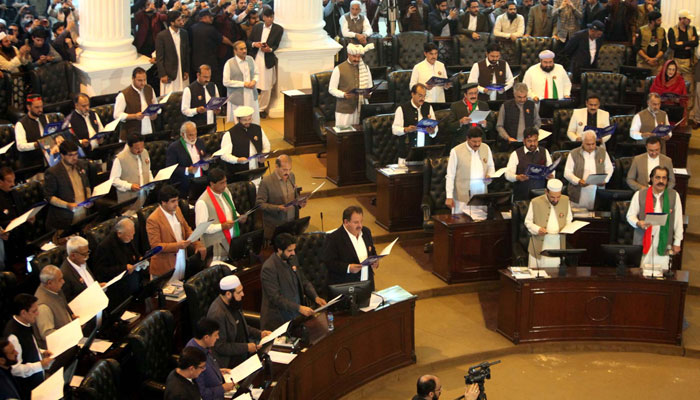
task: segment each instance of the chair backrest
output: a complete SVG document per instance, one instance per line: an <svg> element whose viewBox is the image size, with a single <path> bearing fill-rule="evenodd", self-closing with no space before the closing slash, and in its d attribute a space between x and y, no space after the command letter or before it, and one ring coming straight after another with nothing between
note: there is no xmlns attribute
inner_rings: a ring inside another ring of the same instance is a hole
<svg viewBox="0 0 700 400"><path fill-rule="evenodd" d="M552 50L554 43L552 37L521 37L516 40L516 49L515 53L518 62L512 64L516 65L520 65L522 71L526 71L532 65L539 63L539 53L544 50Z"/></svg>
<svg viewBox="0 0 700 400"><path fill-rule="evenodd" d="M562 157L562 159L557 166L555 170L555 177L563 182L567 182L564 178L564 173L565 165L569 155L570 151L568 150L560 150L552 153L551 156L553 162ZM566 188L566 184L564 187Z"/></svg>
<svg viewBox="0 0 700 400"><path fill-rule="evenodd" d="M206 153L211 155L215 152L220 149L221 143L222 138L226 131L216 132L208 134L203 135L199 137L202 141L204 145Z"/></svg>
<svg viewBox="0 0 700 400"><path fill-rule="evenodd" d="M606 186L609 189L628 190L632 189L628 186L626 179L627 174L632 164L634 157L620 157L614 160L614 170L610 180Z"/></svg>
<svg viewBox="0 0 700 400"><path fill-rule="evenodd" d="M296 248L296 255L300 266L305 276L313 285L317 293L320 297L325 298L327 294L328 276L328 270L322 258L324 248L326 241L326 232L312 232L302 234L297 237Z"/></svg>
<svg viewBox="0 0 700 400"><path fill-rule="evenodd" d="M228 187L231 192L232 198L237 211L240 214L244 213L254 207L256 199L256 187L251 181L241 181L229 184ZM243 223L239 222L240 233L242 234L250 232L256 229L254 215L252 215Z"/></svg>
<svg viewBox="0 0 700 400"><path fill-rule="evenodd" d="M0 81L0 120L9 120L8 113L8 109L12 102L12 82L10 74L4 73Z"/></svg>
<svg viewBox="0 0 700 400"><path fill-rule="evenodd" d="M618 73L602 72L584 72L581 76L581 104L585 104L585 100L590 94L597 94L600 98L601 105L610 104L622 104L625 88L627 84L627 78L623 75Z"/></svg>
<svg viewBox="0 0 700 400"><path fill-rule="evenodd" d="M392 134L391 128L393 121L394 114L383 114L368 118L363 121L363 128L365 140L365 149L367 165L367 175L369 179L376 178L376 173L375 168L379 166L383 166L396 161L398 156L400 138Z"/></svg>
<svg viewBox="0 0 700 400"><path fill-rule="evenodd" d="M170 142L163 140L158 140L154 141L146 142L144 144L145 149L148 151L150 158L151 166L151 170L155 176L159 170L165 167L166 162L166 158L167 148Z"/></svg>
<svg viewBox="0 0 700 400"><path fill-rule="evenodd" d="M85 235L89 243L89 247L92 252L94 252L99 244L112 232L116 224L120 218L118 217L112 218L97 224L89 229L88 230ZM88 261L94 260L91 257Z"/></svg>
<svg viewBox="0 0 700 400"><path fill-rule="evenodd" d="M114 104L105 104L101 105L90 108L100 119L103 125L106 125L114 120L113 113L114 108ZM118 134L113 136L117 136L118 140Z"/></svg>
<svg viewBox="0 0 700 400"><path fill-rule="evenodd" d="M451 97L451 101L458 101L463 98L463 94L469 79L470 72L466 72L462 71L457 73L451 78L453 86L449 91L452 93Z"/></svg>
<svg viewBox="0 0 700 400"><path fill-rule="evenodd" d="M75 395L78 400L118 400L123 398L121 387L121 369L119 363L115 360L110 358L100 360L90 369L82 381L80 385L75 391Z"/></svg>
<svg viewBox="0 0 700 400"><path fill-rule="evenodd" d="M187 121L186 117L182 114L181 109L182 92L173 92L168 99L162 108L162 111L158 119L159 121L161 131L172 132L170 133L174 136L178 134L182 124Z"/></svg>
<svg viewBox="0 0 700 400"><path fill-rule="evenodd" d="M636 152L632 148L637 144L636 140L630 137L629 132L634 115L615 115L610 118L611 125L618 125L615 132L606 144L609 154L616 157L631 156Z"/></svg>
<svg viewBox="0 0 700 400"><path fill-rule="evenodd" d="M612 206L611 214L612 221L610 235L610 244L622 244L629 245L633 244L634 229L628 222L626 216L630 205L630 201L615 201Z"/></svg>
<svg viewBox="0 0 700 400"><path fill-rule="evenodd" d="M73 68L72 64L66 61L60 61L62 62L50 63L31 70L30 73L33 91L41 96L45 105L67 101L71 101L72 90L74 81L73 76Z"/></svg>
<svg viewBox="0 0 700 400"><path fill-rule="evenodd" d="M3 293L0 296L0 326L4 327L7 321L9 321L12 316L12 308L13 300L17 290L17 280L15 274L9 271L0 271L0 293Z"/></svg>
<svg viewBox="0 0 700 400"><path fill-rule="evenodd" d="M514 265L527 265L528 261L528 247L530 238L530 234L524 224L524 220L528 210L530 201L528 200L521 200L514 203L512 209L511 237L512 249Z"/></svg>
<svg viewBox="0 0 700 400"><path fill-rule="evenodd" d="M554 144L556 149L563 149L564 143L569 141L567 134L569 124L573 113L573 109L555 109L553 112L553 140L550 140L550 143Z"/></svg>
<svg viewBox="0 0 700 400"><path fill-rule="evenodd" d="M428 203L433 214L449 210L445 205L446 193L445 178L449 157L440 157L438 158L431 158L427 159L423 169L423 188L424 198Z"/></svg>
<svg viewBox="0 0 700 400"><path fill-rule="evenodd" d="M620 66L624 64L627 57L628 47L622 44L606 43L600 47L598 55L598 68L605 71L618 72Z"/></svg>
<svg viewBox="0 0 700 400"><path fill-rule="evenodd" d="M411 97L410 92L410 78L412 71L410 70L396 70L388 74L388 92L389 101L398 105L399 104L410 100Z"/></svg>
<svg viewBox="0 0 700 400"><path fill-rule="evenodd" d="M172 368L171 357L173 349L173 340L175 329L175 322L172 313L166 310L156 310L147 316L130 332L127 338L133 357L134 372L141 383L147 380L152 380L161 383L165 383L166 378Z"/></svg>
<svg viewBox="0 0 700 400"><path fill-rule="evenodd" d="M311 79L312 97L312 106L321 110L329 122L335 119L334 115L336 104L336 98L328 92L330 79L332 71L325 71L316 73L310 75Z"/></svg>
<svg viewBox="0 0 700 400"><path fill-rule="evenodd" d="M512 191L512 183L505 179L505 175L500 177L493 180L489 185L489 191L494 192L503 192ZM510 156L511 152L493 152L492 155L494 162L494 166L496 170L506 167Z"/></svg>
<svg viewBox="0 0 700 400"><path fill-rule="evenodd" d="M31 262L32 268L32 273L39 274L43 268L47 265L54 265L60 268L66 256L66 246L58 246L58 247L37 254Z"/></svg>
<svg viewBox="0 0 700 400"><path fill-rule="evenodd" d="M193 331L199 319L207 315L208 310L211 304L216 298L220 291L219 287L219 283L222 278L231 274L231 270L225 265L217 265L205 269L199 272L184 282L184 288L187 298L187 304L189 313L190 321Z"/></svg>
<svg viewBox="0 0 700 400"><path fill-rule="evenodd" d="M150 249L150 245L146 228L147 218L159 207L159 203L157 203L144 207L137 211L137 223L136 228L140 238L139 246L141 253L145 253L146 251Z"/></svg>
<svg viewBox="0 0 700 400"><path fill-rule="evenodd" d="M490 39L490 33L479 33L481 39L475 40L464 35L454 35L454 47L457 51L457 65L464 66L469 70L475 62L476 63L485 58L486 47Z"/></svg>
<svg viewBox="0 0 700 400"><path fill-rule="evenodd" d="M410 31L412 32L402 32L394 36L393 37L393 64L396 69L412 69L414 65L420 62L425 58L423 50L424 43L432 40L431 35L425 32Z"/></svg>

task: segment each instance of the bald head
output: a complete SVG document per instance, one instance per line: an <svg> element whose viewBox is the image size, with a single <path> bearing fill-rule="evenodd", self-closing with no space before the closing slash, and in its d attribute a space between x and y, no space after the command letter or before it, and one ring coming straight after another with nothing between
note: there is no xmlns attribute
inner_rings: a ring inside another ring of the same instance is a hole
<svg viewBox="0 0 700 400"><path fill-rule="evenodd" d="M440 395L441 391L441 384L439 378L433 375L423 375L418 379L417 384L417 395L425 399L438 399Z"/></svg>

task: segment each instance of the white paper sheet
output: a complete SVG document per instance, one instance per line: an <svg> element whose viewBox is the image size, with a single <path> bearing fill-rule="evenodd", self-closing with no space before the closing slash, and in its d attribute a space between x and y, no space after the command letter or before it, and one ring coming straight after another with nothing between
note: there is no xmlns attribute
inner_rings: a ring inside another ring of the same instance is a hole
<svg viewBox="0 0 700 400"><path fill-rule="evenodd" d="M570 223L566 225L563 229L561 229L559 233L562 234L572 234L583 227L590 224L589 222L577 220L575 220Z"/></svg>
<svg viewBox="0 0 700 400"><path fill-rule="evenodd" d="M0 148L0 154L4 154L13 146L15 142L13 141L8 144Z"/></svg>
<svg viewBox="0 0 700 400"><path fill-rule="evenodd" d="M487 111L475 110L468 116L472 119L470 123L478 123L485 120L488 116L490 113L490 111Z"/></svg>
<svg viewBox="0 0 700 400"><path fill-rule="evenodd" d="M20 216L12 220L5 229L6 232L8 232L23 224L30 218L35 216L45 205L41 205L30 210L26 212Z"/></svg>
<svg viewBox="0 0 700 400"><path fill-rule="evenodd" d="M76 388L80 386L84 378L83 376L75 375L71 378L70 386Z"/></svg>
<svg viewBox="0 0 700 400"><path fill-rule="evenodd" d="M263 367L257 354L253 354L252 356L232 370L224 378L229 381L232 380L237 383L241 382L250 375L258 370Z"/></svg>
<svg viewBox="0 0 700 400"><path fill-rule="evenodd" d="M360 310L364 312L368 312L373 310L377 308L381 303L383 301L382 297L374 293L372 293L370 299L369 306L360 308Z"/></svg>
<svg viewBox="0 0 700 400"><path fill-rule="evenodd" d="M291 321L288 321L280 326L276 329L269 335L261 339L259 343L261 347L263 346L267 343L286 333L286 332Z"/></svg>
<svg viewBox="0 0 700 400"><path fill-rule="evenodd" d="M315 309L314 312L317 313L322 311L333 305L339 301L341 300L342 295L343 294L339 295L334 298L326 303L326 304Z"/></svg>
<svg viewBox="0 0 700 400"><path fill-rule="evenodd" d="M296 354L274 351L269 351L268 354L269 355L272 362L280 364L287 364L291 363L297 355Z"/></svg>
<svg viewBox="0 0 700 400"><path fill-rule="evenodd" d="M77 345L83 337L79 320L75 320L71 322L46 336L47 350L51 352L54 359L67 350Z"/></svg>
<svg viewBox="0 0 700 400"><path fill-rule="evenodd" d="M90 346L90 350L97 353L103 353L109 349L112 346L113 342L105 340L95 338ZM83 347L88 338L81 338L79 345Z"/></svg>
<svg viewBox="0 0 700 400"><path fill-rule="evenodd" d="M489 178L498 178L504 175L504 174L507 169L506 166L495 171L494 174Z"/></svg>
<svg viewBox="0 0 700 400"><path fill-rule="evenodd" d="M91 197L102 196L107 195L110 191L113 183L113 179L110 179L96 186L93 190Z"/></svg>
<svg viewBox="0 0 700 400"><path fill-rule="evenodd" d="M94 282L84 290L69 303L69 306L75 315L79 317L81 325L85 324L108 306L109 300L103 291L98 282Z"/></svg>
<svg viewBox="0 0 700 400"><path fill-rule="evenodd" d="M108 287L120 280L125 275L126 271L126 270L121 273L105 284L106 285L102 288L105 292L106 291Z"/></svg>
<svg viewBox="0 0 700 400"><path fill-rule="evenodd" d="M380 254L381 255L385 256L390 254L393 247L396 243L398 241L399 237L398 237L393 241L389 244L389 245L384 248Z"/></svg>
<svg viewBox="0 0 700 400"><path fill-rule="evenodd" d="M170 179L171 176L175 170L178 166L178 164L173 164L172 166L166 167L158 171L152 182L156 182Z"/></svg>
<svg viewBox="0 0 700 400"><path fill-rule="evenodd" d="M107 124L108 125L103 126L103 129L99 131L101 132L108 132L116 130L117 126L121 121L120 119L114 119L114 120Z"/></svg>
<svg viewBox="0 0 700 400"><path fill-rule="evenodd" d="M128 321L135 318L138 318L140 314L132 312L127 310L120 316L120 319L124 321Z"/></svg>
<svg viewBox="0 0 700 400"><path fill-rule="evenodd" d="M553 134L552 133L552 132L541 129L539 129L538 140L543 140Z"/></svg>
<svg viewBox="0 0 700 400"><path fill-rule="evenodd" d="M586 183L589 185L604 185L605 183L605 179L607 178L607 174L590 174L586 179Z"/></svg>
<svg viewBox="0 0 700 400"><path fill-rule="evenodd" d="M290 96L296 96L305 95L305 93L299 90L295 89L290 89L292 90L286 90L281 92L284 94Z"/></svg>
<svg viewBox="0 0 700 400"><path fill-rule="evenodd" d="M234 400L253 400L250 394L249 393L245 393L235 398Z"/></svg>
<svg viewBox="0 0 700 400"><path fill-rule="evenodd" d="M193 242L199 239L206 231L213 222L213 220L210 220L199 224L187 239L188 241Z"/></svg>
<svg viewBox="0 0 700 400"><path fill-rule="evenodd" d="M64 374L64 368L62 367L38 386L31 391L31 400L58 400L63 398Z"/></svg>
<svg viewBox="0 0 700 400"><path fill-rule="evenodd" d="M673 171L675 175L689 175L687 168L673 168ZM1 153L1 149L0 151Z"/></svg>
<svg viewBox="0 0 700 400"><path fill-rule="evenodd" d="M647 213L644 219L644 222L650 225L657 226L661 226L666 224L668 218L668 214L663 213L655 214Z"/></svg>

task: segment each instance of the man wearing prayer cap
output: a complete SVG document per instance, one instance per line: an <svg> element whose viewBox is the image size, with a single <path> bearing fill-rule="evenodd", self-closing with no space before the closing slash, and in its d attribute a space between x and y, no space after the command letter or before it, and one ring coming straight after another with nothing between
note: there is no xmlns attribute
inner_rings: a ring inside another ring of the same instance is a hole
<svg viewBox="0 0 700 400"><path fill-rule="evenodd" d="M30 64L32 61L30 53L30 46L26 44L22 45L18 50L12 43L13 36L8 35L4 32L0 32L0 71L4 71L12 73L20 72L19 71L20 66Z"/></svg>
<svg viewBox="0 0 700 400"><path fill-rule="evenodd" d="M183 91L189 81L190 59L190 50L189 39L187 33L181 29L184 27L184 22L179 11L169 11L167 15L167 21L169 28L161 31L157 34L155 43L156 51L156 64L160 81L160 95L164 96L173 92Z"/></svg>
<svg viewBox="0 0 700 400"><path fill-rule="evenodd" d="M262 154L270 152L270 142L261 127L253 122L254 108L247 106L241 106L236 109L234 114L238 122L222 137L221 146L222 155L221 159L227 163L227 170L231 173L240 172L250 169L254 169L264 164L265 155ZM259 186L259 179L255 179L254 183ZM256 155L260 156L251 159L251 157Z"/></svg>
<svg viewBox="0 0 700 400"><path fill-rule="evenodd" d="M360 112L362 104L366 104L370 93L366 95L352 92L355 89L363 89L372 88L373 84L370 68L363 62L363 56L365 52L374 48L373 43L365 46L357 44L348 44L347 49L348 56L346 61L335 67L331 75L328 92L336 98L335 125L340 126L352 125L360 123Z"/></svg>
<svg viewBox="0 0 700 400"><path fill-rule="evenodd" d="M603 42L602 38L605 27L603 23L597 20L587 25L587 29L583 29L573 34L567 42L563 53L570 58L570 68L575 82L580 81L580 69L585 68L590 69L597 68L598 55Z"/></svg>
<svg viewBox="0 0 700 400"><path fill-rule="evenodd" d="M574 207L590 210L594 209L597 186L593 184L589 184L589 176L594 175L605 175L604 182L607 183L611 178L613 171L613 167L609 156L606 151L605 147L597 145L597 137L595 132L591 130L583 131L583 135L581 146L575 149L570 152L565 165L564 178L570 182L567 190ZM600 184L602 189L605 184Z"/></svg>
<svg viewBox="0 0 700 400"><path fill-rule="evenodd" d="M559 233L565 226L572 222L573 218L568 196L562 194L563 183L557 179L550 179L547 183L545 194L531 200L524 223L531 236L528 247L529 258L527 266L531 268L550 267L558 267L560 262L559 258L540 256L541 251L546 250L566 249L565 235Z"/></svg>
<svg viewBox="0 0 700 400"><path fill-rule="evenodd" d="M540 63L532 66L526 71L523 80L529 89L529 96L533 101L537 102L541 99L556 99L569 98L571 91L571 82L564 68L559 64L554 63L555 53L550 50L543 50L539 55Z"/></svg>
<svg viewBox="0 0 700 400"><path fill-rule="evenodd" d="M271 331L261 331L248 325L243 315L241 303L244 296L243 286L237 275L229 275L222 278L219 283L220 293L210 306L206 317L219 323L219 338L214 345L212 350L216 359L222 368L232 368L244 361L253 353L257 351L260 346L256 344L261 338L269 335Z"/></svg>

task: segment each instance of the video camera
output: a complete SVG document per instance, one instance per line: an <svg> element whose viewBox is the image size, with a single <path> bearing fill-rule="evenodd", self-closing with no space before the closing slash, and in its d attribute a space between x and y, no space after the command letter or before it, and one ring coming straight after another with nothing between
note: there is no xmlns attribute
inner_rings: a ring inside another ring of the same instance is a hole
<svg viewBox="0 0 700 400"><path fill-rule="evenodd" d="M467 385L478 384L480 392L478 399L481 400L485 400L487 399L484 386L485 380L490 379L491 375L490 367L494 365L498 364L502 361L498 360L493 362L483 362L477 365L469 367L467 374L465 377L465 384Z"/></svg>

